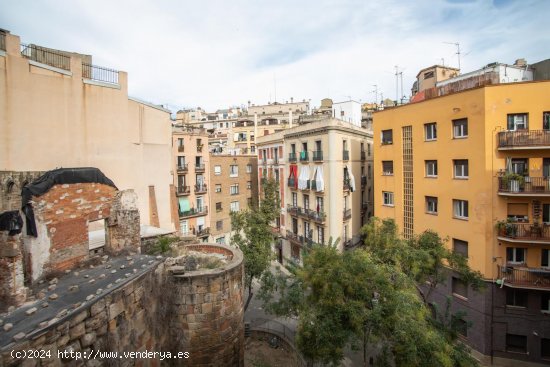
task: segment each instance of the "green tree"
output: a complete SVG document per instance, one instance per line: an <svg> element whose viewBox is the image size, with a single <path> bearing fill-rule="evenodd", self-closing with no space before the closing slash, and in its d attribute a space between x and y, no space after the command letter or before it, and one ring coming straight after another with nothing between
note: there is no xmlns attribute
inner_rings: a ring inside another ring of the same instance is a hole
<svg viewBox="0 0 550 367"><path fill-rule="evenodd" d="M271 245L273 241L273 235L271 229L271 225L280 213L280 201L278 193L278 186L275 180L271 179L264 181L262 188L262 195L259 206L253 206L249 209L231 213L231 222L233 233L230 240L231 244L237 247L242 251L244 256L245 276L245 286L248 287L248 296L245 306L245 311L252 297L252 284L254 279L258 279L269 267L272 254L271 251Z"/></svg>
<svg viewBox="0 0 550 367"><path fill-rule="evenodd" d="M280 316L295 316L299 318L296 342L303 355L310 361L336 365L342 359L344 348L350 344L354 347L363 346L365 366L367 362L367 344L377 344L383 351L377 355L376 364L382 366L473 366L477 363L471 358L462 344L456 343L458 321L452 317L432 319L430 310L417 282L432 279L442 282L444 269L438 268L446 263L455 264L454 257L439 248L445 243L434 233L419 236L410 241L399 239L395 222L374 220L365 227L364 233L367 237L364 248L340 253L334 246L315 246L304 254L303 266L290 268L292 276L264 273L260 295L267 311ZM466 266L463 270L476 282L475 275Z"/></svg>

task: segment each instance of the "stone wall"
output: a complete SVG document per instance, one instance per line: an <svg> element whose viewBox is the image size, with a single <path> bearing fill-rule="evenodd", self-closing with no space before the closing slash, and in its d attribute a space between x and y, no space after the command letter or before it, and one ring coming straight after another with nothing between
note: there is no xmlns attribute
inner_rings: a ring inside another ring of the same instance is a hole
<svg viewBox="0 0 550 367"><path fill-rule="evenodd" d="M0 171L0 212L3 212L13 210L19 210L21 207L21 190L26 184L33 181L45 172L29 172L7 171Z"/></svg>

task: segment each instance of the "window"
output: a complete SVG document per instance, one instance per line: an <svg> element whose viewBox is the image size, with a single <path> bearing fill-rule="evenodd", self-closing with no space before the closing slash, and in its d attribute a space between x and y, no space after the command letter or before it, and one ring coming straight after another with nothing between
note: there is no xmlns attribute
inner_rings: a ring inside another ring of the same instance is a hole
<svg viewBox="0 0 550 367"><path fill-rule="evenodd" d="M197 151L198 152L202 152L202 146L203 148L202 141L201 139L200 139L196 139Z"/></svg>
<svg viewBox="0 0 550 367"><path fill-rule="evenodd" d="M526 353L527 351L527 337L523 335L508 334L507 332L506 337L506 351L509 352L522 353Z"/></svg>
<svg viewBox="0 0 550 367"><path fill-rule="evenodd" d="M468 322L461 317L454 315L453 317L455 321L456 329L459 335L467 339Z"/></svg>
<svg viewBox="0 0 550 367"><path fill-rule="evenodd" d="M438 198L436 197L426 196L426 212L430 214L437 214L438 212Z"/></svg>
<svg viewBox="0 0 550 367"><path fill-rule="evenodd" d="M542 249L541 252L541 266L544 267L549 267L550 265L550 249Z"/></svg>
<svg viewBox="0 0 550 367"><path fill-rule="evenodd" d="M309 203L309 195L305 195L304 193L303 198L304 209L308 210L310 206Z"/></svg>
<svg viewBox="0 0 550 367"><path fill-rule="evenodd" d="M452 277L452 294L460 296L466 298L468 297L468 287L465 282L455 277Z"/></svg>
<svg viewBox="0 0 550 367"><path fill-rule="evenodd" d="M438 173L438 168L437 161L435 160L426 160L425 163L425 171L426 177L437 177Z"/></svg>
<svg viewBox="0 0 550 367"><path fill-rule="evenodd" d="M550 359L550 339L545 338L541 338L541 358L546 359Z"/></svg>
<svg viewBox="0 0 550 367"><path fill-rule="evenodd" d="M316 208L315 208L317 212L324 212L324 204L323 197L321 197L317 196L316 199Z"/></svg>
<svg viewBox="0 0 550 367"><path fill-rule="evenodd" d="M235 195L239 194L239 186L238 184L234 184L230 186L230 193L231 195Z"/></svg>
<svg viewBox="0 0 550 367"><path fill-rule="evenodd" d="M320 226L317 226L317 233L318 243L320 244L324 244L324 228Z"/></svg>
<svg viewBox="0 0 550 367"><path fill-rule="evenodd" d="M383 192L383 205L389 206L393 206L394 204L394 199L393 192Z"/></svg>
<svg viewBox="0 0 550 367"><path fill-rule="evenodd" d="M458 178L461 179L468 178L469 173L468 164L468 160L453 160L454 172L454 178Z"/></svg>
<svg viewBox="0 0 550 367"><path fill-rule="evenodd" d="M178 169L182 169L185 168L185 156L178 156L177 159L177 163Z"/></svg>
<svg viewBox="0 0 550 367"><path fill-rule="evenodd" d="M393 175L393 161L382 161L383 175Z"/></svg>
<svg viewBox="0 0 550 367"><path fill-rule="evenodd" d="M427 71L429 72L425 72L424 75L424 79L426 79L433 78L434 76L434 71Z"/></svg>
<svg viewBox="0 0 550 367"><path fill-rule="evenodd" d="M250 191L252 183L251 181L247 181L247 189L249 189Z"/></svg>
<svg viewBox="0 0 550 367"><path fill-rule="evenodd" d="M390 128L390 130L383 130L381 133L381 139L382 145L392 144L393 142L393 132Z"/></svg>
<svg viewBox="0 0 550 367"><path fill-rule="evenodd" d="M367 144L367 155L370 156L371 154L371 145L369 144Z"/></svg>
<svg viewBox="0 0 550 367"><path fill-rule="evenodd" d="M305 221L304 222L304 237L308 239L310 239L312 238L312 234L310 234L310 223Z"/></svg>
<svg viewBox="0 0 550 367"><path fill-rule="evenodd" d="M511 160L512 170L512 172L523 176L528 176L529 172L529 168L528 159L524 158L515 158Z"/></svg>
<svg viewBox="0 0 550 367"><path fill-rule="evenodd" d="M367 167L367 175L368 179L371 179L371 167L370 163Z"/></svg>
<svg viewBox="0 0 550 367"><path fill-rule="evenodd" d="M238 177L238 165L230 165L230 177Z"/></svg>
<svg viewBox="0 0 550 367"><path fill-rule="evenodd" d="M239 207L239 201L234 201L230 203L230 211L232 212L236 212L240 210Z"/></svg>
<svg viewBox="0 0 550 367"><path fill-rule="evenodd" d="M525 262L527 249L523 248L510 247L506 248L506 260L508 264L522 264Z"/></svg>
<svg viewBox="0 0 550 367"><path fill-rule="evenodd" d="M297 199L297 193L293 192L292 192L292 205L293 207L297 207L298 206Z"/></svg>
<svg viewBox="0 0 550 367"><path fill-rule="evenodd" d="M541 311L548 312L550 312L550 292L541 292Z"/></svg>
<svg viewBox="0 0 550 367"><path fill-rule="evenodd" d="M222 211L222 204L221 202L217 202L216 205L216 211L218 212Z"/></svg>
<svg viewBox="0 0 550 367"><path fill-rule="evenodd" d="M543 112L543 129L546 130L550 130L550 112L546 111L547 112Z"/></svg>
<svg viewBox="0 0 550 367"><path fill-rule="evenodd" d="M455 218L466 219L468 218L468 201L464 200L453 200L453 210L454 216Z"/></svg>
<svg viewBox="0 0 550 367"><path fill-rule="evenodd" d="M217 175L221 175L221 166L219 165L215 165L214 168L214 174Z"/></svg>
<svg viewBox="0 0 550 367"><path fill-rule="evenodd" d="M526 113L521 113L519 114L508 114L507 119L507 126L508 130L513 131L520 130L524 130L528 129L528 114Z"/></svg>
<svg viewBox="0 0 550 367"><path fill-rule="evenodd" d="M425 133L425 140L428 141L432 141L437 139L437 128L436 123L429 123L424 125Z"/></svg>
<svg viewBox="0 0 550 367"><path fill-rule="evenodd" d="M506 291L506 305L508 306L521 307L527 307L528 301L528 293L527 291L509 288L507 288Z"/></svg>
<svg viewBox="0 0 550 367"><path fill-rule="evenodd" d="M463 240L455 239L453 237L453 252L460 254L467 258L468 256L468 242Z"/></svg>
<svg viewBox="0 0 550 367"><path fill-rule="evenodd" d="M221 193L222 189L222 185L220 184L216 184L215 187L215 192L217 193Z"/></svg>
<svg viewBox="0 0 550 367"><path fill-rule="evenodd" d="M216 230L222 230L223 228L223 220L220 220L216 221Z"/></svg>
<svg viewBox="0 0 550 367"><path fill-rule="evenodd" d="M251 164L247 164L246 169L246 173L252 173L252 166Z"/></svg>
<svg viewBox="0 0 550 367"><path fill-rule="evenodd" d="M452 120L453 128L453 138L457 139L458 138L464 138L468 136L468 122L467 118L463 118L463 119Z"/></svg>

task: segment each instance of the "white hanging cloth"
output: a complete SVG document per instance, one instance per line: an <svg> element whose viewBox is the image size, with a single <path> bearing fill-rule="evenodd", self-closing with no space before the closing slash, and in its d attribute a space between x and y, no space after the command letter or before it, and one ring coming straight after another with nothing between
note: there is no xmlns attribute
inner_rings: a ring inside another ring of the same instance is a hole
<svg viewBox="0 0 550 367"><path fill-rule="evenodd" d="M323 167L322 166L318 166L316 170L315 176L314 178L316 182L316 191L324 191L323 169Z"/></svg>
<svg viewBox="0 0 550 367"><path fill-rule="evenodd" d="M302 166L300 172L298 180L298 189L300 189L302 190L307 188L307 181L309 178L309 167L307 166Z"/></svg>
<svg viewBox="0 0 550 367"><path fill-rule="evenodd" d="M355 180L351 170L350 164L346 165L350 181L350 191L353 192L355 191Z"/></svg>

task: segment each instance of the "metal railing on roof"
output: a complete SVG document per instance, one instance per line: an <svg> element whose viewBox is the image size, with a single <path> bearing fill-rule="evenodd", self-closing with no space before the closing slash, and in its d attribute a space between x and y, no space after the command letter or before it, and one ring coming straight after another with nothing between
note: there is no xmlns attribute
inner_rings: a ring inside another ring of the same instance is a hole
<svg viewBox="0 0 550 367"><path fill-rule="evenodd" d="M93 80L113 84L119 84L119 71L112 69L90 64L82 62L82 73L83 77Z"/></svg>
<svg viewBox="0 0 550 367"><path fill-rule="evenodd" d="M21 43L21 55L26 58L37 62L65 70L70 71L70 56L64 54L53 50L30 44L25 44Z"/></svg>

